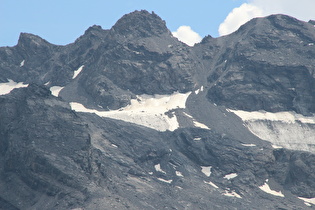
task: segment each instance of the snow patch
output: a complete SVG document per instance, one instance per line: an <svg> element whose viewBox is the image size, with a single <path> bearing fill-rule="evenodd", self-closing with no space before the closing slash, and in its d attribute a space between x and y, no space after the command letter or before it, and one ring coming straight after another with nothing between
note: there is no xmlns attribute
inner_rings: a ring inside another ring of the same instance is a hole
<svg viewBox="0 0 315 210"><path fill-rule="evenodd" d="M17 88L21 88L29 86L27 85L29 84L24 84L21 82L17 83L10 79L9 78L7 83L0 83L0 95L5 95L9 93L14 89Z"/></svg>
<svg viewBox="0 0 315 210"><path fill-rule="evenodd" d="M118 110L103 111L99 111L92 109L87 109L81 104L75 102L71 102L70 105L73 110L80 112L94 113L102 117L106 117L125 121L148 127L160 131L164 131L168 130L173 131L179 127L178 121L175 115L169 117L166 113L171 110L179 108L185 108L186 101L191 92L189 92L184 94L180 93L175 93L171 95L145 95L137 96L137 99L132 99L131 104L125 107Z"/></svg>
<svg viewBox="0 0 315 210"><path fill-rule="evenodd" d="M56 97L58 97L60 92L64 87L58 86L52 86L50 89L50 90L53 96L54 95Z"/></svg>
<svg viewBox="0 0 315 210"><path fill-rule="evenodd" d="M253 144L241 144L242 146L249 147L254 147L258 145Z"/></svg>
<svg viewBox="0 0 315 210"><path fill-rule="evenodd" d="M239 194L234 191L225 190L225 193L222 195L230 197L242 198Z"/></svg>
<svg viewBox="0 0 315 210"><path fill-rule="evenodd" d="M180 171L176 171L176 175L180 177L184 177Z"/></svg>
<svg viewBox="0 0 315 210"><path fill-rule="evenodd" d="M23 67L25 63L25 60L24 60L20 63L20 67Z"/></svg>
<svg viewBox="0 0 315 210"><path fill-rule="evenodd" d="M315 124L315 116L308 117L298 114L294 112L280 112L274 113L263 111L255 111L251 112L240 110L233 110L229 109L227 110L234 113L238 116L244 121L251 121L264 120L275 121L279 121L287 123L294 123L298 122L311 124Z"/></svg>
<svg viewBox="0 0 315 210"><path fill-rule="evenodd" d="M300 199L304 201L305 205L309 206L313 206L311 204L315 205L315 198L311 198L297 197Z"/></svg>
<svg viewBox="0 0 315 210"><path fill-rule="evenodd" d="M209 182L205 181L203 182L212 186L217 189L220 188L212 182Z"/></svg>
<svg viewBox="0 0 315 210"><path fill-rule="evenodd" d="M279 192L277 191L271 190L267 182L268 182L268 179L266 180L264 185L258 187L261 189L261 190L267 193L275 196L284 197L284 196L280 190Z"/></svg>
<svg viewBox="0 0 315 210"><path fill-rule="evenodd" d="M205 175L209 177L211 174L211 170L212 166L201 166L201 172L205 174Z"/></svg>
<svg viewBox="0 0 315 210"><path fill-rule="evenodd" d="M275 149L280 149L284 147L282 147L277 145L273 145L271 146Z"/></svg>
<svg viewBox="0 0 315 210"><path fill-rule="evenodd" d="M157 178L158 180L166 183L170 183L174 180L166 180L161 178Z"/></svg>
<svg viewBox="0 0 315 210"><path fill-rule="evenodd" d="M193 119L194 126L197 127L210 130L210 128L204 124L201 123L194 120Z"/></svg>
<svg viewBox="0 0 315 210"><path fill-rule="evenodd" d="M154 166L155 170L162 173L166 174L167 173L163 170L161 168L160 164L158 164Z"/></svg>
<svg viewBox="0 0 315 210"><path fill-rule="evenodd" d="M197 127L205 129L211 130L209 127L201 123L196 121L192 116L184 112L183 113L183 114L192 119L195 127Z"/></svg>
<svg viewBox="0 0 315 210"><path fill-rule="evenodd" d="M238 176L238 174L236 173L230 173L232 174L228 174L223 177L224 178L229 180L234 178Z"/></svg>
<svg viewBox="0 0 315 210"><path fill-rule="evenodd" d="M80 73L83 69L84 67L84 65L81 66L75 71L74 72L72 79L75 79Z"/></svg>
<svg viewBox="0 0 315 210"><path fill-rule="evenodd" d="M201 92L203 92L204 88L205 87L201 86L200 89L195 90L195 93L196 95L200 93Z"/></svg>

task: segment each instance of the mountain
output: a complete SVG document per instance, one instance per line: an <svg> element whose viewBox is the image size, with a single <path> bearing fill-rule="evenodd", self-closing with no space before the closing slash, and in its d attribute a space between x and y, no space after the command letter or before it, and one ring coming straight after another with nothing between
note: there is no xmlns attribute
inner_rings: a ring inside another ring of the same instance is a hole
<svg viewBox="0 0 315 210"><path fill-rule="evenodd" d="M315 58L315 29L312 21L304 22L285 15L275 15L251 20L234 33L219 38L205 37L202 42L190 47L174 38L159 15L145 11L137 11L124 15L109 31L93 25L73 43L63 46L54 45L35 35L22 33L15 47L0 47L0 209L220 209L313 209L315 204Z"/></svg>

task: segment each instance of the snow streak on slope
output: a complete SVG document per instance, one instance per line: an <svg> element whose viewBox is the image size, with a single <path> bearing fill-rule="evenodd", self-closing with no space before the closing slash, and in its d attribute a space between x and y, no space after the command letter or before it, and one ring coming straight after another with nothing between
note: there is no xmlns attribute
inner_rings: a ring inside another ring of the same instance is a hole
<svg viewBox="0 0 315 210"><path fill-rule="evenodd" d="M71 79L75 79L80 73L83 69L84 67L84 65L81 66L75 71L74 72L73 78Z"/></svg>
<svg viewBox="0 0 315 210"><path fill-rule="evenodd" d="M232 174L228 174L223 177L224 178L229 180L234 178L238 176L238 174L234 173L230 173Z"/></svg>
<svg viewBox="0 0 315 210"><path fill-rule="evenodd" d="M23 67L25 63L25 60L24 60L20 63L20 67Z"/></svg>
<svg viewBox="0 0 315 210"><path fill-rule="evenodd" d="M171 95L156 95L152 96L148 95L142 95L137 97L137 99L132 99L131 104L125 107L118 110L104 111L100 111L92 109L87 109L81 104L75 102L71 102L70 105L72 109L78 112L83 112L94 113L102 117L106 117L125 121L137 124L161 131L165 131L168 130L173 131L179 127L177 119L174 112L172 112L167 114L165 113L178 108L185 108L186 101L191 92L189 92L184 94L180 93L175 93Z"/></svg>
<svg viewBox="0 0 315 210"><path fill-rule="evenodd" d="M227 110L234 113L240 117L251 132L260 138L271 142L275 145L281 146L288 149L301 150L315 153L315 144L314 140L315 132L315 116L308 117L292 112L282 112L274 113L259 111L261 112L250 112L238 110Z"/></svg>
<svg viewBox="0 0 315 210"><path fill-rule="evenodd" d="M265 183L263 183L265 184L259 187L262 191L263 191L269 194L276 196L284 197L284 196L280 190L279 192L277 191L271 190L267 182L268 182L268 178Z"/></svg>
<svg viewBox="0 0 315 210"><path fill-rule="evenodd" d="M315 198L309 198L297 197L300 199L304 201L307 206L311 206L311 204L315 205Z"/></svg>
<svg viewBox="0 0 315 210"><path fill-rule="evenodd" d="M18 88L26 87L29 85L27 84L23 84L22 82L18 83L17 83L12 80L8 79L8 82L6 83L0 83L0 95L5 95L11 92L13 89Z"/></svg>
<svg viewBox="0 0 315 210"><path fill-rule="evenodd" d="M210 128L204 124L197 121L190 115L184 112L184 116L185 115L191 119L192 119L192 121L195 127L197 127L210 130Z"/></svg>
<svg viewBox="0 0 315 210"><path fill-rule="evenodd" d="M242 198L239 194L234 191L226 190L225 189L225 193L223 195L230 197Z"/></svg>

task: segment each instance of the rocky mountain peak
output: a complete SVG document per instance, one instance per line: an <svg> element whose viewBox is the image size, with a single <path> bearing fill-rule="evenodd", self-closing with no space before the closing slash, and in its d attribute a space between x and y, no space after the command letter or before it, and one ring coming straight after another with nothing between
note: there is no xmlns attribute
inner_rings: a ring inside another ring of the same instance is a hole
<svg viewBox="0 0 315 210"><path fill-rule="evenodd" d="M140 10L142 11L135 11L131 13L125 15L120 19L117 22L112 28L111 31L113 31L118 34L125 36L126 38L129 37L131 38L136 37L143 37L158 36L161 34L165 33L169 33L169 31L166 26L165 21L164 21L157 15L154 12L150 13L149 12L145 10Z"/></svg>
<svg viewBox="0 0 315 210"><path fill-rule="evenodd" d="M109 30L106 30L102 29L102 27L98 25L94 25L90 27L85 31L85 32L83 36L94 37L102 38L105 37L108 31Z"/></svg>
<svg viewBox="0 0 315 210"><path fill-rule="evenodd" d="M43 46L50 45L50 43L38 36L33 34L27 33L21 33L19 37L18 44L18 46L25 48L37 48Z"/></svg>

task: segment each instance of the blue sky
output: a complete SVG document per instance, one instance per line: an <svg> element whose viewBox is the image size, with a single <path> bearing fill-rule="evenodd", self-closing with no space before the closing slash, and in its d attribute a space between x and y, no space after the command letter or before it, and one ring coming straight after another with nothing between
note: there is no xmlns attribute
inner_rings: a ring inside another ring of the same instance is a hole
<svg viewBox="0 0 315 210"><path fill-rule="evenodd" d="M153 11L166 21L167 27L173 32L177 30L180 26L190 26L189 30L183 31L188 37L194 30L201 37L208 35L216 37L230 33L238 28L239 25L256 16L262 16L274 13L281 13L290 14L299 18L299 14L304 15L303 13L309 14L310 19L315 19L315 12L307 8L314 8L314 0L299 0L297 4L295 0L197 0L193 1L181 0L117 0L113 1L101 0L56 0L52 1L38 0L0 0L0 46L12 46L16 44L20 33L23 32L32 33L40 36L53 44L59 44L63 45L73 42L90 26L95 24L102 26L103 29L109 29L121 17L125 14L137 10L145 9L150 12ZM298 7L302 11L295 13ZM267 4L272 4L277 6L271 7ZM308 16L299 19L307 18Z"/></svg>

